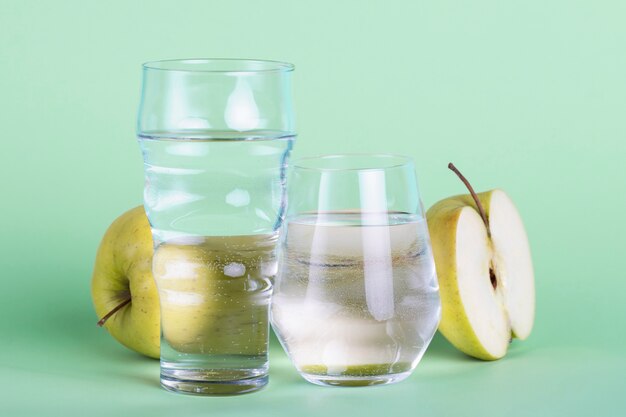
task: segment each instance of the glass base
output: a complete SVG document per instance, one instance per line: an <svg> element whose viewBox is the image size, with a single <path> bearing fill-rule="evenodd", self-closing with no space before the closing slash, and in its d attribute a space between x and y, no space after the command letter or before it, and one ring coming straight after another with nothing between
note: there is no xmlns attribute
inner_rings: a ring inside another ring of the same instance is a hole
<svg viewBox="0 0 626 417"><path fill-rule="evenodd" d="M198 371L185 371L177 370L175 375L161 373L160 381L163 388L169 391L179 393L206 396L224 396L237 395L255 392L263 388L268 382L269 378L267 374L261 375L257 375L247 378L232 380L206 380L198 379Z"/></svg>
<svg viewBox="0 0 626 417"><path fill-rule="evenodd" d="M383 375L356 376L344 375L328 375L310 374L302 372L300 373L303 378L314 384L324 386L333 386L356 387L391 384L399 382L407 378L411 374L411 370L406 372Z"/></svg>

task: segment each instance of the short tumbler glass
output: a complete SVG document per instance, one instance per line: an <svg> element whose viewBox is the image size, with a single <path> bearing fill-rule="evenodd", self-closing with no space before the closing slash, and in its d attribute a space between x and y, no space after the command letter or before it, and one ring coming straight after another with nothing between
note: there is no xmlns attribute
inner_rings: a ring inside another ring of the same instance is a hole
<svg viewBox="0 0 626 417"><path fill-rule="evenodd" d="M439 291L426 221L419 195L413 163L409 158L393 155L331 155L297 160L290 171L288 196L289 204L272 304L272 324L285 350L301 375L310 382L321 385L358 386L398 382L409 376L423 355L437 328L441 313Z"/></svg>
<svg viewBox="0 0 626 417"><path fill-rule="evenodd" d="M268 382L269 309L273 280L277 267L275 250L286 204L285 187L286 162L294 140L291 88L292 65L278 61L193 59L152 62L144 65L142 95L138 118L138 136L144 158L145 178L144 204L151 226L154 244L153 274L158 288L161 311L161 385L168 390L203 395L239 394L258 390Z"/></svg>

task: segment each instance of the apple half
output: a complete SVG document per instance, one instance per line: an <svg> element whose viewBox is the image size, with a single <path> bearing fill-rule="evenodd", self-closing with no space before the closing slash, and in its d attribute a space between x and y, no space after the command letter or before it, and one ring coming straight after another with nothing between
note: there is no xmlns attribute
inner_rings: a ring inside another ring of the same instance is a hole
<svg viewBox="0 0 626 417"><path fill-rule="evenodd" d="M472 195L460 195L441 200L428 210L427 216L440 288L442 304L442 319L438 329L453 345L466 354L484 360L495 360L504 356L512 338L524 339L528 337L533 327L535 308L534 274L528 238L521 218L513 202L505 192L498 189L477 194L451 163L449 168L456 172L467 185Z"/></svg>

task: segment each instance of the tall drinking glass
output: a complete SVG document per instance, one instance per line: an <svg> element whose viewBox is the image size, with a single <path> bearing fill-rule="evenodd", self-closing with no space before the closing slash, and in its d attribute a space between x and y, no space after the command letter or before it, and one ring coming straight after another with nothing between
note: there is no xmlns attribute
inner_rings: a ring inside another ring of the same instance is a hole
<svg viewBox="0 0 626 417"><path fill-rule="evenodd" d="M272 323L285 349L301 375L307 380L316 384L356 386L392 383L406 378L416 366L435 333L441 313L437 279L427 226L419 196L413 163L409 158L391 155L336 155L301 159L293 164L289 187L289 206L272 305Z"/></svg>
<svg viewBox="0 0 626 417"><path fill-rule="evenodd" d="M285 209L285 174L286 162L295 138L291 94L292 64L270 61L248 60L193 59L152 62L143 65L143 83L137 130L144 159L145 177L144 205L151 225L154 244L153 274L158 287L161 309L161 386L172 391L209 395L239 394L261 389L268 381L268 335L269 309L273 278L277 268L275 248Z"/></svg>

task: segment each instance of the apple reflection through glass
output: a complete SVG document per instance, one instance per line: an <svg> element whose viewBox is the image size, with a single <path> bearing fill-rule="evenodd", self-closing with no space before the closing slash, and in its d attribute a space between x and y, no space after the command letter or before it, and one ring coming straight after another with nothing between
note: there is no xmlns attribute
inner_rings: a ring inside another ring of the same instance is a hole
<svg viewBox="0 0 626 417"><path fill-rule="evenodd" d="M286 163L295 138L291 94L292 64L255 60L194 59L151 62L143 65L143 83L137 130L144 161L145 175L144 205L150 222L154 246L153 273L158 287L161 310L161 385L168 390L201 395L225 395L252 392L261 388L268 382L268 358L269 308L273 279L277 269L276 244L285 209L285 175Z"/></svg>

